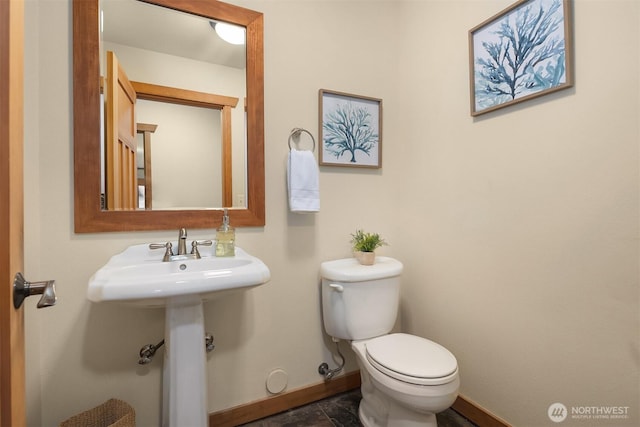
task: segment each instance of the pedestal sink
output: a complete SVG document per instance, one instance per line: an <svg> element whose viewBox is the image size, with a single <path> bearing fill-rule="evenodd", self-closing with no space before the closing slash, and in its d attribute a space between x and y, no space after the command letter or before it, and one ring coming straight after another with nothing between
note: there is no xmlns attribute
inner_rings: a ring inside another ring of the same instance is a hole
<svg viewBox="0 0 640 427"><path fill-rule="evenodd" d="M113 257L90 278L87 296L90 301L98 303L111 302L147 307L165 307L165 357L163 371L163 413L162 426L167 427L204 427L208 425L207 406L206 363L204 341L203 301L220 297L224 294L265 284L270 278L269 268L261 261L236 246L234 257L215 257L212 247L200 249L201 258L177 257L172 261L162 262L162 252L150 249L148 244L131 246Z"/></svg>

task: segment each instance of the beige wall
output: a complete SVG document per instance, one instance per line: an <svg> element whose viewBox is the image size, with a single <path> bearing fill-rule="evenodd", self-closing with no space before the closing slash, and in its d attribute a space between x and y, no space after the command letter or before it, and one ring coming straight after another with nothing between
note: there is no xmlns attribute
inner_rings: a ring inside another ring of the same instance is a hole
<svg viewBox="0 0 640 427"><path fill-rule="evenodd" d="M237 244L263 259L273 271L269 285L205 305L206 329L215 335L217 348L208 358L209 410L214 411L265 397L264 379L273 368L289 372L289 390L320 382L316 366L330 359L331 346L322 331L318 293L318 265L324 260L349 256L349 234L358 227L380 232L392 244L381 252L405 262L401 323L405 331L432 338L449 348L459 359L463 394L516 426L548 426L547 406L558 401L570 406L630 406L630 419L612 425L638 425L639 314L638 275L639 164L638 157L640 3L636 1L575 1L576 87L474 120L469 116L467 30L503 8L512 1L243 1L233 2L265 13L266 227L239 230ZM93 305L84 300L88 278L113 254L130 244L175 238L174 232L74 235L72 214L71 17L69 0L40 0L27 2L26 91L26 189L25 270L29 278L56 278L60 303L53 309L35 311L35 301L27 301L29 425L46 427L114 396L134 404L140 426L157 425L159 418L161 356L145 367L138 367L136 353L143 344L160 341L163 333L163 311ZM383 169L376 171L324 168L321 172L322 211L308 216L287 213L285 178L287 138L292 127L305 127L317 135L317 91L321 88L384 98ZM192 230L192 237L211 237L214 230ZM349 354L348 371L356 368L349 349ZM563 425L591 425L567 421Z"/></svg>

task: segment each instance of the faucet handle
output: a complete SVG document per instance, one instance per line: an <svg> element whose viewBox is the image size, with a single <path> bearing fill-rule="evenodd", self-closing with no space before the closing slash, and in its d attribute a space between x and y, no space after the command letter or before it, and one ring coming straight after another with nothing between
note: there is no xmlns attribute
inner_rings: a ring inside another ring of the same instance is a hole
<svg viewBox="0 0 640 427"><path fill-rule="evenodd" d="M165 243L153 243L149 244L149 249L154 250L159 249L166 248L165 254L164 254L163 258L163 262L167 262L171 260L171 256L173 256L174 255L172 249L172 244L171 242L167 242Z"/></svg>
<svg viewBox="0 0 640 427"><path fill-rule="evenodd" d="M192 245L191 254L194 254L196 259L200 259L201 257L198 248L198 246L212 246L213 242L210 240L194 240L193 242L192 240Z"/></svg>

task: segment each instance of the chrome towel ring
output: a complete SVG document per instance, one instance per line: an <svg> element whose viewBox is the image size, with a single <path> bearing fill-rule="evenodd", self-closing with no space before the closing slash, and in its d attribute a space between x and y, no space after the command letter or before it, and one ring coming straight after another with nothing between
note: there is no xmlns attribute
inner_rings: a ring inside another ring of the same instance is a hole
<svg viewBox="0 0 640 427"><path fill-rule="evenodd" d="M312 147L311 151L315 151L316 145L315 139L311 133L307 130L302 128L294 128L291 132L288 139L288 144L290 151L292 148L292 139L297 140L295 139L299 140L294 142L298 143L301 135L303 132L307 134L308 134L312 141L313 146Z"/></svg>

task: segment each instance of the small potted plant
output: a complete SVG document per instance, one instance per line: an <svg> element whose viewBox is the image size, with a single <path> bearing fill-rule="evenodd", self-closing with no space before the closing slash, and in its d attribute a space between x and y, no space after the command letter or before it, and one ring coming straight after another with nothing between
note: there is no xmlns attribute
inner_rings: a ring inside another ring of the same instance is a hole
<svg viewBox="0 0 640 427"><path fill-rule="evenodd" d="M352 246L356 259L363 265L373 265L375 261L375 250L379 247L387 244L383 238L377 233L367 233L360 229L357 229L355 233L351 234L352 239L351 240Z"/></svg>

